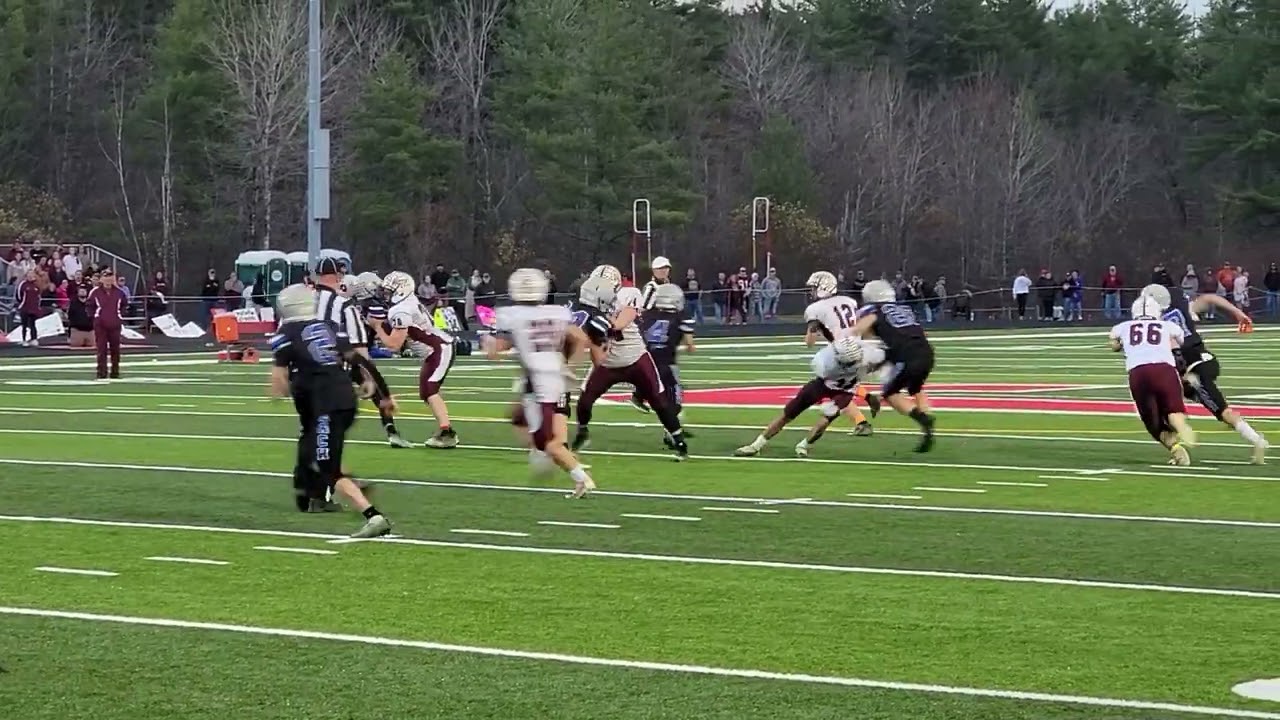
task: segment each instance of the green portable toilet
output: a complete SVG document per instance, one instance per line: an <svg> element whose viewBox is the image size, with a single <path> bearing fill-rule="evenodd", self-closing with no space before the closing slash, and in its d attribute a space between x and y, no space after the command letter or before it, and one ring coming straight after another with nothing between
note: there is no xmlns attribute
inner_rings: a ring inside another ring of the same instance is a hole
<svg viewBox="0 0 1280 720"><path fill-rule="evenodd" d="M240 281L247 286L255 284L258 274L264 274L267 280L266 295L272 298L289 283L287 256L282 251L263 250L261 251L247 251L240 254L236 261L236 274Z"/></svg>
<svg viewBox="0 0 1280 720"><path fill-rule="evenodd" d="M309 258L307 251L295 251L287 254L286 259L288 263L288 284L295 284L304 282L310 273L308 260Z"/></svg>

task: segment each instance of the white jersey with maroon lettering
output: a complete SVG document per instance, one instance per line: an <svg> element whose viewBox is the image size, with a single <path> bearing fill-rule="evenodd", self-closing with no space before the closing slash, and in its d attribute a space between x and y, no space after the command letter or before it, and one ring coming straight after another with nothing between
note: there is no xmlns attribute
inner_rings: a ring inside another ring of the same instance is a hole
<svg viewBox="0 0 1280 720"><path fill-rule="evenodd" d="M823 331L824 336L830 343L851 335L857 320L857 302L847 296L837 295L818 300L810 304L805 311L804 318L806 323L815 322L819 323Z"/></svg>
<svg viewBox="0 0 1280 720"><path fill-rule="evenodd" d="M1165 364L1176 367L1176 362L1170 340L1174 340L1179 346L1185 338L1183 329L1173 322L1157 320L1133 320L1120 323L1111 329L1110 338L1119 341L1124 352L1127 371L1142 365L1155 364Z"/></svg>
<svg viewBox="0 0 1280 720"><path fill-rule="evenodd" d="M860 340L856 342L862 347L862 359L859 363L848 365L840 362L832 345L828 345L818 352L811 361L811 369L816 377L821 378L829 389L845 392L850 392L886 361L885 352L880 343Z"/></svg>
<svg viewBox="0 0 1280 720"><path fill-rule="evenodd" d="M387 312L387 320L393 330L406 330L408 335L404 346L414 357L425 358L433 352L433 346L442 343L452 344L453 340L451 335L435 327L432 317L424 311L416 297L410 297L392 306Z"/></svg>
<svg viewBox="0 0 1280 720"><path fill-rule="evenodd" d="M613 368L628 367L639 360L648 351L639 330L638 318L620 331L621 337L610 341L606 349L606 355L601 364L605 367ZM614 313L628 306L641 312L642 297L639 290L633 287L623 287L618 290L613 307Z"/></svg>
<svg viewBox="0 0 1280 720"><path fill-rule="evenodd" d="M568 328L573 324L572 311L560 305L517 305L498 308L496 315L496 330L508 335L538 402L557 403L567 390L566 375L573 377L568 371L564 351Z"/></svg>

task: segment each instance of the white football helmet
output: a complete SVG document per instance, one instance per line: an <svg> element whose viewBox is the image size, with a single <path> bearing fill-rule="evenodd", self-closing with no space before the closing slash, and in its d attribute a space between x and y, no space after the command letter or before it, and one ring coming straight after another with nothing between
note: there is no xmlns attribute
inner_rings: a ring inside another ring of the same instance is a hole
<svg viewBox="0 0 1280 720"><path fill-rule="evenodd" d="M894 302L896 299L896 294L892 286L887 281L881 280L875 280L867 283L863 289L863 298L865 303L869 304Z"/></svg>
<svg viewBox="0 0 1280 720"><path fill-rule="evenodd" d="M365 272L358 275L356 279L355 287L352 293L355 298L363 300L372 297L377 291L381 284L382 279L372 272Z"/></svg>
<svg viewBox="0 0 1280 720"><path fill-rule="evenodd" d="M520 303L536 303L540 304L545 302L550 289L549 282L542 271L530 268L521 268L513 272L508 281L508 291L513 301Z"/></svg>
<svg viewBox="0 0 1280 720"><path fill-rule="evenodd" d="M844 365L855 365L861 363L863 356L863 350L862 346L857 339L851 337L847 337L836 341L832 346L836 356L839 362Z"/></svg>
<svg viewBox="0 0 1280 720"><path fill-rule="evenodd" d="M621 286L622 282L622 277L620 271L615 267L611 265L599 265L591 272L590 277L603 281L603 285L615 290Z"/></svg>
<svg viewBox="0 0 1280 720"><path fill-rule="evenodd" d="M381 286L385 293L389 302L398 303L413 296L417 285L411 275L404 272L398 271L391 271L382 281Z"/></svg>
<svg viewBox="0 0 1280 720"><path fill-rule="evenodd" d="M1160 317L1161 312L1156 299L1144 294L1134 302L1131 308L1132 319L1137 320L1154 320Z"/></svg>
<svg viewBox="0 0 1280 720"><path fill-rule="evenodd" d="M1161 312L1165 310L1171 305L1171 297L1169 289L1163 285L1159 284L1152 284L1143 288L1141 295L1153 299Z"/></svg>
<svg viewBox="0 0 1280 720"><path fill-rule="evenodd" d="M338 292L344 297L351 298L354 294L358 286L358 277L349 274L342 277L338 287Z"/></svg>
<svg viewBox="0 0 1280 720"><path fill-rule="evenodd" d="M825 271L818 271L811 274L806 283L813 298L818 299L824 299L835 295L838 291L838 286L836 277L832 273Z"/></svg>
<svg viewBox="0 0 1280 720"><path fill-rule="evenodd" d="M281 323L298 320L311 320L316 318L316 299L314 289L304 284L295 284L282 289L276 299L276 310L277 318Z"/></svg>
<svg viewBox="0 0 1280 720"><path fill-rule="evenodd" d="M598 277L589 277L581 286L579 294L579 303L592 307L603 312L609 310L615 300L616 294L614 288L610 287L607 282Z"/></svg>
<svg viewBox="0 0 1280 720"><path fill-rule="evenodd" d="M683 292L678 286L670 283L666 283L658 286L654 294L653 301L653 307L657 310L661 311L682 312L685 306L685 300Z"/></svg>

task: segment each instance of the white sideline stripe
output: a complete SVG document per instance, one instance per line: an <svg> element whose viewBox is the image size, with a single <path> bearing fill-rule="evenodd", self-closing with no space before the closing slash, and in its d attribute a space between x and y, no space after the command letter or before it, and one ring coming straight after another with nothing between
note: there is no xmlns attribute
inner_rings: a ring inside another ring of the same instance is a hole
<svg viewBox="0 0 1280 720"><path fill-rule="evenodd" d="M1072 468L949 463L827 458L780 458L760 457L744 458L728 456L690 455L692 459L707 461L795 463L812 464L861 465L884 467L896 467L1054 473L1099 473L1102 471ZM148 433L0 428L0 434L28 434L167 439L214 441L297 443L297 437L281 437ZM1179 477L1220 480L1270 482L1280 482L1280 477L1245 475L1200 475L1189 472L1156 472L1110 468L1105 471L1109 474L1168 478ZM667 454L620 451L587 450L581 454L649 459L670 459ZM466 445L467 450L528 453L527 448L483 445ZM384 446L386 441L350 440L346 444ZM1019 436L973 434L965 437L979 437L1019 439ZM266 415L233 414L237 417L261 417ZM68 412L102 412L91 410L64 410ZM295 414L281 414L273 416L296 418ZM0 463L21 461L0 458ZM196 413L197 415L216 416L218 413ZM1171 466L1151 465L1168 471ZM494 419L495 423L509 424L509 421ZM1030 440L1040 439L1033 437L1021 437ZM626 422L611 424L627 426ZM50 412L64 412L50 408ZM69 461L67 466L75 466Z"/></svg>
<svg viewBox="0 0 1280 720"><path fill-rule="evenodd" d="M1043 475L1038 475L1039 479L1062 480L1075 480L1095 482L1107 482L1111 480L1105 477L1078 475Z"/></svg>
<svg viewBox="0 0 1280 720"><path fill-rule="evenodd" d="M1216 467L1205 465L1195 464L1193 460L1193 466L1179 466L1152 464L1148 465L1148 467L1168 470L1179 475L1184 474L1188 467L1196 471L1220 471L1221 469ZM1206 462L1220 462L1216 460Z"/></svg>
<svg viewBox="0 0 1280 720"><path fill-rule="evenodd" d="M922 496L916 495L884 494L870 493L846 493L846 496L851 497L873 498L890 499L917 500L922 499Z"/></svg>
<svg viewBox="0 0 1280 720"><path fill-rule="evenodd" d="M705 511L726 512L754 513L763 514L780 514L779 510L772 509L752 508L719 507L715 506L705 506L700 509Z"/></svg>
<svg viewBox="0 0 1280 720"><path fill-rule="evenodd" d="M692 522L702 521L700 517L694 516L667 515L661 514L628 513L623 513L619 516L627 518L665 520Z"/></svg>
<svg viewBox="0 0 1280 720"><path fill-rule="evenodd" d="M888 681L747 669L737 669L659 662L616 659L478 646L470 646L392 638L231 624L0 606L0 614L122 624L127 625L189 629L394 647L569 664L708 676L727 677L933 694L979 697L1049 703L1155 711L1217 717L1250 718L1256 720L1280 720L1280 713L1124 699Z"/></svg>
<svg viewBox="0 0 1280 720"><path fill-rule="evenodd" d="M195 558L164 556L151 556L144 558L153 561L218 566L225 566L231 564L225 561Z"/></svg>
<svg viewBox="0 0 1280 720"><path fill-rule="evenodd" d="M953 493L976 494L981 494L987 491L980 489L962 488L927 486L914 486L912 490L923 491Z"/></svg>
<svg viewBox="0 0 1280 720"><path fill-rule="evenodd" d="M521 532L494 530L489 530L469 528L452 529L448 532L460 534L485 535L512 537L529 537L528 533Z"/></svg>
<svg viewBox="0 0 1280 720"><path fill-rule="evenodd" d="M800 498L783 499L769 500L760 502L759 505L775 505L796 504L800 504L812 502L815 498L807 497L798 497Z"/></svg>
<svg viewBox="0 0 1280 720"><path fill-rule="evenodd" d="M551 521L538 521L539 525L549 526L568 527L592 528L601 529L620 529L620 525L614 524L579 522Z"/></svg>
<svg viewBox="0 0 1280 720"><path fill-rule="evenodd" d="M158 407L167 408L194 408L198 406L189 404L163 404L158 404Z"/></svg>
<svg viewBox="0 0 1280 720"><path fill-rule="evenodd" d="M1015 509L852 502L829 500L815 500L803 504L808 506L862 509L913 511L1050 518L1148 522L1210 526L1265 528L1280 528L1280 522L1201 518ZM292 474L283 472L218 468L195 468L179 466L160 466L97 462L36 460L0 458L0 464L130 470L272 478L291 478ZM377 478L364 478L371 482L409 486L473 490L565 494L561 489L476 483L423 481ZM609 491L595 490L592 495L633 498L757 504L778 499L743 496L726 496L628 491ZM1087 481L1105 481L1104 477L1080 476L1040 476Z"/></svg>
<svg viewBox="0 0 1280 720"><path fill-rule="evenodd" d="M996 486L1019 487L1035 487L1037 488L1048 487L1048 483L1014 482L992 481L977 481L977 485Z"/></svg>
<svg viewBox="0 0 1280 720"><path fill-rule="evenodd" d="M114 577L119 575L119 573L108 571L85 569L67 568L52 566L39 566L34 569L37 571L61 574L101 577Z"/></svg>
<svg viewBox="0 0 1280 720"><path fill-rule="evenodd" d="M890 576L972 580L1028 584L1158 592L1184 594L1280 600L1280 592L1086 580L1064 578L854 566L742 559L604 551L551 547L489 544L385 537L360 542L439 548L475 550L557 556L585 557L671 563ZM332 540L349 540L344 536L305 532L194 525L29 516L0 516L0 521L7 521L198 532L222 534Z"/></svg>
<svg viewBox="0 0 1280 720"><path fill-rule="evenodd" d="M318 549L294 547L278 546L254 546L254 550L281 552L303 554L326 555L336 555L339 551Z"/></svg>
<svg viewBox="0 0 1280 720"><path fill-rule="evenodd" d="M0 428L0 434L27 434L199 440L206 441L227 441L296 442L296 438L260 436L202 435L166 433L134 433L84 430ZM1076 437L959 431L951 431L943 434L954 437L965 438L1116 444L1134 444L1150 446L1151 440L1095 437ZM295 413L241 413L142 411L148 414L211 417L234 417L255 418L272 417L297 419ZM744 430L758 431L758 426L714 424L687 424L689 428ZM41 413L79 413L100 414L108 412L100 408L69 409L65 408L42 408ZM455 417L455 421L497 424L509 424L509 420L499 418ZM1218 447L1239 450L1250 447L1241 443L1200 442L1198 447ZM629 422L595 421L601 427L636 427L637 423ZM396 419L411 421L435 421L428 415L404 414ZM917 431L882 429L879 434L917 436ZM385 445L385 441L376 441L349 439L346 444ZM11 411L31 415L29 410L13 407L0 407L0 412ZM841 460L810 458L803 462L846 462ZM1251 464L1247 462L1210 460L1214 463ZM797 461L786 459L758 457L754 460ZM806 428L784 428L784 431L807 432ZM509 448L489 448L484 449L508 449L527 453L527 449ZM637 456L650 457L642 453L631 453ZM597 451L596 454L607 455L612 453ZM731 458L715 457L710 459L726 460ZM1151 475L1159 474L1142 472L1136 474ZM1101 413L1112 417L1116 413ZM1254 418L1252 422L1263 420Z"/></svg>
<svg viewBox="0 0 1280 720"><path fill-rule="evenodd" d="M110 411L141 411L145 408L134 406L107 406L103 409Z"/></svg>

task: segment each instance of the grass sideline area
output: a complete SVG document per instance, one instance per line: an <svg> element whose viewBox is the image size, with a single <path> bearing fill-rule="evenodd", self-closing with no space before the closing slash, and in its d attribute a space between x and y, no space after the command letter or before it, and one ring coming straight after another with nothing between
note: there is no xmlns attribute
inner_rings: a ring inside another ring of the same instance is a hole
<svg viewBox="0 0 1280 720"><path fill-rule="evenodd" d="M358 523L356 514L304 515L292 510L289 477L297 428L291 405L265 399L268 364L218 364L206 353L128 356L121 382L94 383L90 357L7 357L0 366L0 543L0 697L14 718L133 720L148 718L719 718L1124 719L1231 717L1280 719L1280 702L1243 697L1233 686L1279 676L1280 482L1274 467L1249 465L1249 449L1234 432L1201 415L1192 420L1202 439L1191 468L1172 468L1132 414L1122 359L1105 349L1105 331L1031 327L1012 332L934 332L939 365L931 380L940 431L935 452L916 456L913 424L888 412L876 419L874 437L854 437L843 419L801 461L791 451L814 416L803 417L755 459L732 458L733 449L752 440L806 376L811 352L797 338L711 338L681 360L693 459L680 465L664 453L657 421L624 403L626 387L597 409L588 461L601 492L583 502L565 500L568 479L534 480L506 418L515 364L464 357L451 372L445 392L463 447L450 451L389 449L371 410L356 423L346 464L378 485L376 503L396 522L395 538L355 543L343 539ZM1223 364L1223 390L1258 430L1280 441L1280 333L1263 328L1248 336L1213 329L1207 343ZM401 432L421 443L435 426L416 394L416 364L383 360L380 365L402 397Z"/></svg>

